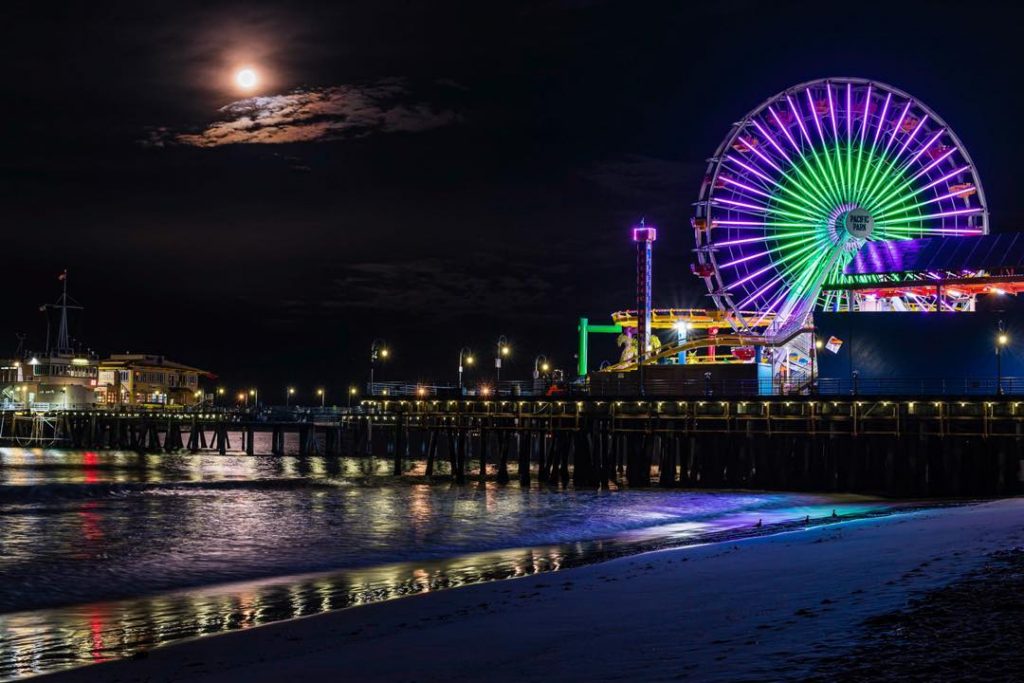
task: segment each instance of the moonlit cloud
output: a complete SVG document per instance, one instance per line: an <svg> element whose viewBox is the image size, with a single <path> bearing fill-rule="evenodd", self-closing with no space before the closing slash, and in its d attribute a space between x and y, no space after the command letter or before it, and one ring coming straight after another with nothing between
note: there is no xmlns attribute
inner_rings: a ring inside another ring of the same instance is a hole
<svg viewBox="0 0 1024 683"><path fill-rule="evenodd" d="M296 90L286 94L254 97L236 101L220 109L218 119L197 131L177 131L166 128L154 128L142 143L153 147L177 144L206 148L237 144L274 144L319 142L361 137L375 133L418 132L453 124L460 119L454 111L417 100L402 79L388 79L366 86L348 85Z"/></svg>

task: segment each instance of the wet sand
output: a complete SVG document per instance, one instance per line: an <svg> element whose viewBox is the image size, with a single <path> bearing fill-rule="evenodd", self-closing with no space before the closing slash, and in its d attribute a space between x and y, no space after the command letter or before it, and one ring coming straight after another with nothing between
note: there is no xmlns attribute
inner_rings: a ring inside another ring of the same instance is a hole
<svg viewBox="0 0 1024 683"><path fill-rule="evenodd" d="M890 517L855 521L733 542L655 552L576 569L422 595L157 648L141 657L55 674L41 680L60 682L87 681L245 681L249 683L289 680L427 681L622 680L772 680L858 676L855 667L842 664L886 655L879 648L877 626L939 589L974 580L982 588L991 582L984 572L993 555L1024 544L1024 498L970 506L929 510ZM921 631L918 659L950 646ZM976 602L965 597L961 605L968 623Z"/></svg>

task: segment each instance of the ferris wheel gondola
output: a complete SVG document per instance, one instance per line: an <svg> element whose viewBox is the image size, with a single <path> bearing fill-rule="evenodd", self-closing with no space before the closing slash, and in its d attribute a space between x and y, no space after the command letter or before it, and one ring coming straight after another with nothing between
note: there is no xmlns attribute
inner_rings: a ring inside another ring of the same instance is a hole
<svg viewBox="0 0 1024 683"><path fill-rule="evenodd" d="M901 240L939 236L970 236L988 233L988 211L978 172L958 137L935 112L905 92L881 83L857 78L830 78L799 84L768 99L736 123L709 161L692 222L696 237L696 261L691 271L706 281L711 297L738 330L751 329L773 318L775 327L804 324L815 309L859 310L865 298L842 285L852 282L882 281L880 276L846 276L842 270L866 241Z"/></svg>

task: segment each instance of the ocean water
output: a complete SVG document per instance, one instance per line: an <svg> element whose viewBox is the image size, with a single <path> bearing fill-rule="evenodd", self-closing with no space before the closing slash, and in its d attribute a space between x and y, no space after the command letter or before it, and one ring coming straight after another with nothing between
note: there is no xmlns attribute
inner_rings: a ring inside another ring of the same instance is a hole
<svg viewBox="0 0 1024 683"><path fill-rule="evenodd" d="M120 657L163 643L425 591L564 568L645 549L700 542L738 534L762 532L804 520L885 511L889 503L864 498L797 494L663 490L582 490L475 483L461 487L421 479L422 464L412 463L406 477L393 478L390 461L350 458L181 455L0 449L0 679L5 680Z"/></svg>

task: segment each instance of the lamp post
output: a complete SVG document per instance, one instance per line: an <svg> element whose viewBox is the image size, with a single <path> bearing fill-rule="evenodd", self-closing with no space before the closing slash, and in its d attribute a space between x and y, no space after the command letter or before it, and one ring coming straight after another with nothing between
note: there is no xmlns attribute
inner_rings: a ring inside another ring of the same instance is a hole
<svg viewBox="0 0 1024 683"><path fill-rule="evenodd" d="M286 391L286 407L289 407L291 398L295 393L294 387L288 387Z"/></svg>
<svg viewBox="0 0 1024 683"><path fill-rule="evenodd" d="M496 392L500 394L500 390L499 386L500 380L500 373L502 365L502 359L508 357L512 351L506 335L500 335L497 341L496 348L495 365L496 375L495 388Z"/></svg>
<svg viewBox="0 0 1024 683"><path fill-rule="evenodd" d="M1001 319L998 324L998 330L996 338L996 347L995 351L996 355L997 375L997 387L996 394L1000 396L1004 394L1002 383L1001 354L1003 349L1009 342L1009 338L1005 330L1003 321Z"/></svg>
<svg viewBox="0 0 1024 683"><path fill-rule="evenodd" d="M352 402L357 393L357 388L354 386L350 386L348 393L348 407L351 408L352 406Z"/></svg>
<svg viewBox="0 0 1024 683"><path fill-rule="evenodd" d="M468 347L464 346L459 350L458 377L458 387L460 395L462 394L463 386L463 379L464 365L473 365L474 361L471 350Z"/></svg>
<svg viewBox="0 0 1024 683"><path fill-rule="evenodd" d="M254 407L257 411L259 407L258 393L258 389L253 388L249 390L249 396L253 397Z"/></svg>
<svg viewBox="0 0 1024 683"><path fill-rule="evenodd" d="M811 352L811 376L810 393L814 396L817 392L817 383L816 379L817 365L817 352L823 348L824 344L822 340L813 335L812 337L813 341Z"/></svg>
<svg viewBox="0 0 1024 683"><path fill-rule="evenodd" d="M325 407L325 390L322 388L318 388L316 393L321 400L321 408Z"/></svg>
<svg viewBox="0 0 1024 683"><path fill-rule="evenodd" d="M548 372L550 371L550 364L547 357L542 354L535 356L534 363L533 377L534 381L534 391L537 391L537 383L542 377L546 377Z"/></svg>
<svg viewBox="0 0 1024 683"><path fill-rule="evenodd" d="M375 368L379 360L385 360L389 357L390 353L383 340L379 339L375 339L371 344L370 361L370 381L369 392L371 396L375 394L374 379Z"/></svg>

